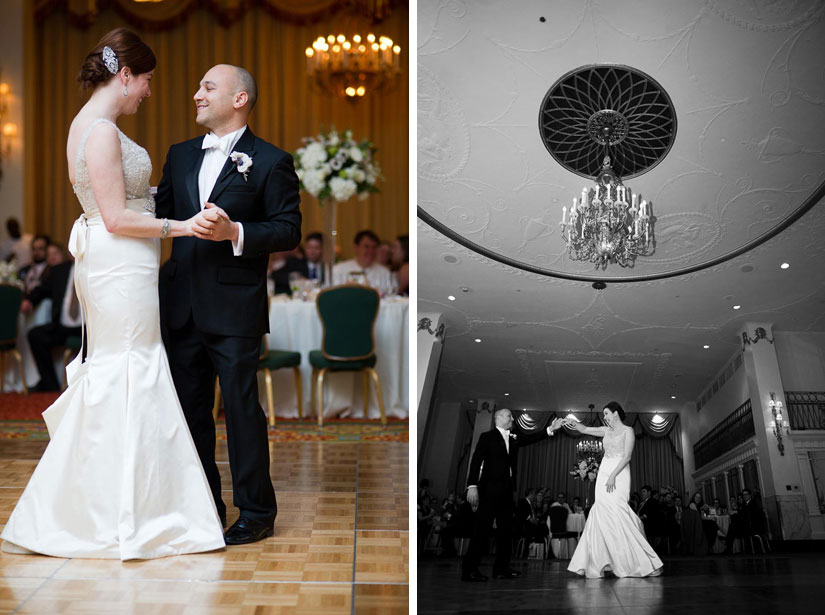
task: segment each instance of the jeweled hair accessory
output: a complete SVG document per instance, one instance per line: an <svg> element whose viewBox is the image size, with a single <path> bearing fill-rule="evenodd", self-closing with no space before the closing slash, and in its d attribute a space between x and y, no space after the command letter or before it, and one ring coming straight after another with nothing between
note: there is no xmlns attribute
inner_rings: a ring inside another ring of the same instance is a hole
<svg viewBox="0 0 825 615"><path fill-rule="evenodd" d="M119 68L119 64L115 52L108 46L104 46L102 53L102 59L107 69L113 74L117 74Z"/></svg>

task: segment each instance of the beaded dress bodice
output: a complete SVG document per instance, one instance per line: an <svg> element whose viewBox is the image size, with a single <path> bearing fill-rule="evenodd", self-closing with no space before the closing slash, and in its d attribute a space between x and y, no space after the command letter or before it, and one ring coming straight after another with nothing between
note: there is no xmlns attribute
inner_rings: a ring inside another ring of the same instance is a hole
<svg viewBox="0 0 825 615"><path fill-rule="evenodd" d="M617 431L606 427L606 432L603 439L604 457L622 457L624 450L624 441L626 430L623 428Z"/></svg>
<svg viewBox="0 0 825 615"><path fill-rule="evenodd" d="M86 217L92 217L99 214L99 209L95 199L90 180L85 155L85 145L92 128L99 123L104 122L112 124L117 130L121 145L121 158L126 194L126 208L138 211L147 211L154 214L155 208L154 200L150 192L150 178L152 170L151 160L147 151L124 134L114 123L102 118L98 118L90 123L82 135L77 154L75 165L75 181L73 188Z"/></svg>

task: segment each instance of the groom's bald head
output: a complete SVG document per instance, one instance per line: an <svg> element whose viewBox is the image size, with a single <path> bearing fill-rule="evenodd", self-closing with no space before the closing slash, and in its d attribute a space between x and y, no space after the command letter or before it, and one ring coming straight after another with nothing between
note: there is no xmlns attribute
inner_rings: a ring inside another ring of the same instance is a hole
<svg viewBox="0 0 825 615"><path fill-rule="evenodd" d="M248 99L247 105L250 112L253 108L257 100L258 94L257 83L253 76L245 69L241 67L233 65L227 65L235 71L238 80L237 85L237 92L246 92Z"/></svg>

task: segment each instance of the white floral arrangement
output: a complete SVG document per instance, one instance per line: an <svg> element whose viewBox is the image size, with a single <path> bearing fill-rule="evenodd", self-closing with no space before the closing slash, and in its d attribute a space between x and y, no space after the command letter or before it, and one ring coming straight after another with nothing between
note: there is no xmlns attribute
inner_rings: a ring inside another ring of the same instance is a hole
<svg viewBox="0 0 825 615"><path fill-rule="evenodd" d="M372 193L378 193L376 183L382 177L379 165L373 159L377 148L367 139L357 142L353 139L351 129L339 133L332 127L329 132L322 132L318 136L302 138L303 146L297 150L295 157L297 174L300 181L300 188L322 201L330 197L341 203L356 195L363 201Z"/></svg>
<svg viewBox="0 0 825 615"><path fill-rule="evenodd" d="M17 270L13 262L0 262L0 284L4 284L18 286L22 288L23 284L18 275Z"/></svg>
<svg viewBox="0 0 825 615"><path fill-rule="evenodd" d="M598 475L599 463L595 457L585 457L575 463L569 473L572 475L574 479L579 479L585 481L595 481Z"/></svg>

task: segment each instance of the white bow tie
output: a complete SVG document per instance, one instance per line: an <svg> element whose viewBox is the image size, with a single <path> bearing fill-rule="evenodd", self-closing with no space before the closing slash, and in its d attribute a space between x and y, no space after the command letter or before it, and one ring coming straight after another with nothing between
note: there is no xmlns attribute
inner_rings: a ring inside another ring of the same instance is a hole
<svg viewBox="0 0 825 615"><path fill-rule="evenodd" d="M209 133L204 138L202 145L202 149L218 149L225 155L229 155L230 145L231 147L232 134L226 135L223 137L219 137L213 133Z"/></svg>

